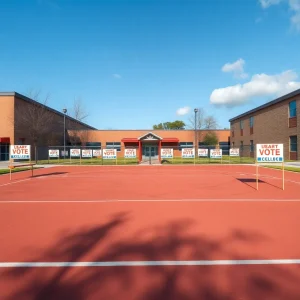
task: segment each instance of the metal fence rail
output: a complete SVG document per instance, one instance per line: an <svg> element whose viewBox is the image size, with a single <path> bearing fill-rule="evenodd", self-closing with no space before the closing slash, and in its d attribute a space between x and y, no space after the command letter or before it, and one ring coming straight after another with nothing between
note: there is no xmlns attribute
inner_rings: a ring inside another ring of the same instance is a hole
<svg viewBox="0 0 300 300"><path fill-rule="evenodd" d="M121 146L114 148L102 148L98 146L40 146L32 149L32 160L39 164L78 165L82 164L87 165L136 165L140 163L147 164L153 164L157 163L166 164L251 164L255 163L255 147L252 145L245 145L241 147L229 147L229 145L216 146L206 145L202 145L196 148L173 146L163 147L152 152L146 153L144 149L140 149L137 147L127 147ZM186 149L194 149L194 157L185 156ZM172 157L161 157L161 153L165 150L170 151ZM222 150L222 157L217 157L213 156L214 150ZM104 151L111 153L115 152L115 156L107 157L103 156ZM232 149L237 149L238 155L232 155ZM206 151L202 151L207 149L207 156L201 156Z"/></svg>

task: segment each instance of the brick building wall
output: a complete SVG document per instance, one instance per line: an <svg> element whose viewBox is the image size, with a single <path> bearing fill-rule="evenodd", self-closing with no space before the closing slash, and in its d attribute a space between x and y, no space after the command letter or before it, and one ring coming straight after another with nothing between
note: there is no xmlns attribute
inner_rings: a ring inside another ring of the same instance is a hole
<svg viewBox="0 0 300 300"><path fill-rule="evenodd" d="M37 102L29 98L14 92L9 93L0 93L0 160L8 160L9 148L9 144L28 144L32 146L35 144L44 146L56 144L57 145L63 145L64 129L64 115L61 113L47 106L44 106ZM66 116L66 128L83 129L81 130L94 129L93 127L77 121L70 117ZM37 143L34 142L33 133L36 129L38 137Z"/></svg>
<svg viewBox="0 0 300 300"><path fill-rule="evenodd" d="M138 138L150 132L162 138L174 138L178 139L178 142L167 143L163 143L162 147L164 148L169 147L174 149L174 156L181 156L179 149L181 143L190 143L195 144L195 130L149 130L96 130L74 131L70 130L68 135L72 136L75 134L78 138L78 144L85 145L88 143L101 143L101 148L103 149L107 147L107 143L120 143L121 150L118 152L118 156L122 157L124 153L125 146L138 148L138 143L133 143L127 144L121 141L125 138ZM216 133L218 138L219 142L229 143L230 130L211 130ZM206 134L211 131L207 130L199 130L197 136L197 143L201 142Z"/></svg>
<svg viewBox="0 0 300 300"><path fill-rule="evenodd" d="M230 138L231 142L234 146L239 147L243 144L247 155L254 156L255 154L251 150L255 149L255 144L264 143L284 143L284 152L285 160L296 160L300 159L300 125L299 127L300 119L300 91L297 95L293 96L277 103L255 111L255 108L252 113L246 113L242 116L231 121ZM291 151L290 140L290 136L297 137L297 151ZM296 116L290 117L290 101L295 101L296 111ZM250 118L252 118L253 123L253 127L250 126ZM253 149L251 149L251 143L253 143Z"/></svg>

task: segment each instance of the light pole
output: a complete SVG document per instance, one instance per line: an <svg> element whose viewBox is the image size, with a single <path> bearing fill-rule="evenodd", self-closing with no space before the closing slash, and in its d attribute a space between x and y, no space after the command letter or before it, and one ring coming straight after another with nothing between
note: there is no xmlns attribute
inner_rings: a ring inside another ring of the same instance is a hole
<svg viewBox="0 0 300 300"><path fill-rule="evenodd" d="M195 119L194 123L195 121L194 127L195 125L195 159L196 157L196 153L198 156L197 149L197 117L198 109L196 108L194 109L195 115Z"/></svg>
<svg viewBox="0 0 300 300"><path fill-rule="evenodd" d="M65 154L66 148L65 150L66 144L65 146L66 142L65 137L66 130L66 126L65 122L66 124L65 119L67 118L65 118L67 111L67 109L65 108L63 109L64 117L64 161L65 159Z"/></svg>

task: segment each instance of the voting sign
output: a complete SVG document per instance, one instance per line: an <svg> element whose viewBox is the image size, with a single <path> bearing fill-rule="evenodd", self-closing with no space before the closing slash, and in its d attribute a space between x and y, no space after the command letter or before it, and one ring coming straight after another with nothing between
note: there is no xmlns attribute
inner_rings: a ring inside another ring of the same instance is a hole
<svg viewBox="0 0 300 300"><path fill-rule="evenodd" d="M208 157L208 149L198 149L198 157Z"/></svg>
<svg viewBox="0 0 300 300"><path fill-rule="evenodd" d="M136 149L134 149L126 148L124 152L124 157L127 158L136 158Z"/></svg>
<svg viewBox="0 0 300 300"><path fill-rule="evenodd" d="M211 149L210 152L210 157L213 158L222 158L222 149Z"/></svg>
<svg viewBox="0 0 300 300"><path fill-rule="evenodd" d="M282 162L284 161L283 144L257 144L256 147L256 151L257 161L260 162Z"/></svg>
<svg viewBox="0 0 300 300"><path fill-rule="evenodd" d="M182 158L194 158L195 156L195 149L193 148L183 148L182 151Z"/></svg>
<svg viewBox="0 0 300 300"><path fill-rule="evenodd" d="M29 159L31 158L30 145L10 145L10 159Z"/></svg>
<svg viewBox="0 0 300 300"><path fill-rule="evenodd" d="M165 148L161 149L161 158L165 159L168 158L173 158L173 149L171 148Z"/></svg>
<svg viewBox="0 0 300 300"><path fill-rule="evenodd" d="M239 156L239 148L231 148L230 151L230 156Z"/></svg>
<svg viewBox="0 0 300 300"><path fill-rule="evenodd" d="M82 157L87 157L91 158L92 156L92 150L90 149L83 149L82 152Z"/></svg>
<svg viewBox="0 0 300 300"><path fill-rule="evenodd" d="M116 149L103 149L102 155L103 159L116 159L117 157L117 153Z"/></svg>
<svg viewBox="0 0 300 300"><path fill-rule="evenodd" d="M101 157L101 149L95 149L97 150L93 150L93 157Z"/></svg>
<svg viewBox="0 0 300 300"><path fill-rule="evenodd" d="M73 157L80 157L81 151L80 149L71 149L70 152L70 156Z"/></svg>
<svg viewBox="0 0 300 300"><path fill-rule="evenodd" d="M59 150L54 149L50 149L49 152L49 157L54 158L59 158Z"/></svg>

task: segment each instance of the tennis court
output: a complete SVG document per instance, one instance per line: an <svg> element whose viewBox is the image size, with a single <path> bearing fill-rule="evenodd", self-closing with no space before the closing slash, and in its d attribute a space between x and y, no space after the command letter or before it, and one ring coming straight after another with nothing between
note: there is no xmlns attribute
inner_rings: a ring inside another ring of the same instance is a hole
<svg viewBox="0 0 300 300"><path fill-rule="evenodd" d="M70 299L74 300L89 299L202 299L215 300L300 299L300 174L285 172L285 188L282 190L282 171L259 167L259 189L256 191L256 168L250 165L186 166L62 166L36 170L32 178L30 172L14 173L12 181L8 175L0 176L0 224L1 228L0 269L0 289L1 299Z"/></svg>

